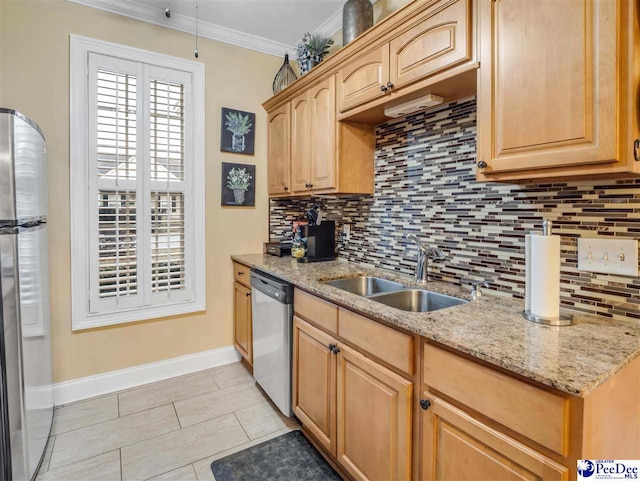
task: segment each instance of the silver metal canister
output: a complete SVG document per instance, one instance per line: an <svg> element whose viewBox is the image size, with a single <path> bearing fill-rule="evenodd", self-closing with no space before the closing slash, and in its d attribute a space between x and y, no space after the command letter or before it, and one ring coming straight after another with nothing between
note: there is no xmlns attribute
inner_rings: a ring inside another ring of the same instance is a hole
<svg viewBox="0 0 640 481"><path fill-rule="evenodd" d="M369 0L348 0L343 7L343 46L349 43L373 25L373 6Z"/></svg>

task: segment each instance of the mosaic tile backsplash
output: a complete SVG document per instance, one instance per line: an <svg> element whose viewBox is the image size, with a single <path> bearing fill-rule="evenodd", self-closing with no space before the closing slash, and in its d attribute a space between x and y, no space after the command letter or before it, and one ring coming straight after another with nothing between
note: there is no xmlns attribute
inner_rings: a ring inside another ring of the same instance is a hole
<svg viewBox="0 0 640 481"><path fill-rule="evenodd" d="M492 289L500 295L516 298L524 297L524 235L530 231L540 230L543 219L554 221L554 234L562 235L561 301L564 306L617 319L640 322L640 279L577 271L577 237L584 236L640 238L640 180L601 181L516 185L475 182L476 142L476 99L469 99L391 121L376 127L375 195L348 198L316 197L310 199L270 200L270 238L276 240L290 235L292 221L302 218L302 214L317 202L329 220L335 220L339 231L345 223L351 225L350 241L346 242L343 235L339 235L339 255L351 261L412 274L418 250L404 238L409 233L415 233L429 245L440 247L449 258L442 263L430 263L430 273L433 278L459 283L474 280L489 280Z"/></svg>

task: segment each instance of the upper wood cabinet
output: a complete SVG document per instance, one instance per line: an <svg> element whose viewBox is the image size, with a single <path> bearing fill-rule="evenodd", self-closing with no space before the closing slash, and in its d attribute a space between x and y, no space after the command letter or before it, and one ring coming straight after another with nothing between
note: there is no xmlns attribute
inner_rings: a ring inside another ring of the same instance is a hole
<svg viewBox="0 0 640 481"><path fill-rule="evenodd" d="M263 104L268 112L299 97L315 84L331 76L336 75L336 104L338 120L346 120L360 124L377 125L389 119L384 112L386 106L391 106L431 93L440 95L448 102L476 93L477 43L477 4L483 0L415 0L388 16L377 25L333 55L289 87Z"/></svg>
<svg viewBox="0 0 640 481"><path fill-rule="evenodd" d="M291 101L291 170L293 192L299 192L308 190L309 179L311 178L311 116L312 114L308 91L302 94Z"/></svg>
<svg viewBox="0 0 640 481"><path fill-rule="evenodd" d="M342 112L383 96L389 91L386 85L389 81L389 45L385 44L345 64L337 73L338 109Z"/></svg>
<svg viewBox="0 0 640 481"><path fill-rule="evenodd" d="M309 188L316 190L330 189L336 187L336 171L335 166L337 158L336 151L337 131L335 97L335 76L331 76L319 84L311 88L309 92L309 98L311 105L311 131L308 135L311 139L311 171Z"/></svg>
<svg viewBox="0 0 640 481"><path fill-rule="evenodd" d="M293 191L297 193L315 190L332 189L336 187L336 136L338 127L335 116L335 77L332 76L292 100L291 105L291 132L292 154L291 158Z"/></svg>
<svg viewBox="0 0 640 481"><path fill-rule="evenodd" d="M337 424L338 428L337 457L340 463L354 479L363 481L372 480L408 480L411 476L412 430L411 422L412 383L378 364L368 359L356 351L341 344L339 348L337 386Z"/></svg>
<svg viewBox="0 0 640 481"><path fill-rule="evenodd" d="M344 122L338 122L336 118L336 78L332 75L300 93L290 101L268 113L269 156L268 160L269 180L269 194L273 197L287 197L291 195L305 195L314 193L337 194L373 194L374 161L373 157L375 138L373 126Z"/></svg>
<svg viewBox="0 0 640 481"><path fill-rule="evenodd" d="M290 168L291 158L290 153L291 127L290 123L291 111L290 113L291 105L288 103L268 113L268 191L270 195L279 195L291 193L290 180Z"/></svg>
<svg viewBox="0 0 640 481"><path fill-rule="evenodd" d="M568 469L528 447L508 437L475 419L463 411L425 392L422 400L430 403L422 418L422 471L420 479L426 481L456 480L461 481L494 480L521 480L558 481L567 480L569 476Z"/></svg>
<svg viewBox="0 0 640 481"><path fill-rule="evenodd" d="M454 0L440 10L427 12L419 23L392 40L389 45L389 59L390 63L389 74L390 81L394 89L400 88L412 82L437 73L473 58L472 28L472 0Z"/></svg>
<svg viewBox="0 0 640 481"><path fill-rule="evenodd" d="M432 0L423 2L427 7L414 17L409 19L391 33L389 41L345 63L337 72L338 96L338 111L344 114L353 109L362 110L362 106L379 100L398 103L405 94L436 93L448 98L455 98L457 92L473 93L466 86L453 83L449 85L440 85L433 90L428 88L435 76L449 72L454 76L454 67L467 63L473 70L475 55L473 12L473 0ZM408 89L408 85L420 83Z"/></svg>
<svg viewBox="0 0 640 481"><path fill-rule="evenodd" d="M480 26L481 34L481 66L478 82L478 177L482 180L512 180L564 176L576 176L635 171L632 148L634 134L631 113L637 87L637 71L633 74L633 64L638 62L632 55L633 22L630 18L635 2L608 0L541 0L534 2L519 0L482 1Z"/></svg>

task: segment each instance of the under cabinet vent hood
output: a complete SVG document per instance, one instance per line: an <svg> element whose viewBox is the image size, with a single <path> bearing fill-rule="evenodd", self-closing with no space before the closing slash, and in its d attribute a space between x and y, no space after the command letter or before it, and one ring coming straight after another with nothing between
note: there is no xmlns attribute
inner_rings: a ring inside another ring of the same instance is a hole
<svg viewBox="0 0 640 481"><path fill-rule="evenodd" d="M391 107L385 108L384 113L387 117L395 118L402 117L415 112L442 104L444 99L440 96L432 94L429 94L424 96L398 105Z"/></svg>

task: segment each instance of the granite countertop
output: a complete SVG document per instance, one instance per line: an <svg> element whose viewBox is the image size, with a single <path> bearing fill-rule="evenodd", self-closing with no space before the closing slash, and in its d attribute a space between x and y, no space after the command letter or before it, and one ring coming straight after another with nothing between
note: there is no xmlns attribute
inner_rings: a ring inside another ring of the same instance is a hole
<svg viewBox="0 0 640 481"><path fill-rule="evenodd" d="M563 327L544 326L525 320L522 316L523 302L494 296L488 291L475 302L427 313L418 313L402 311L325 284L325 280L363 275L372 275L456 297L469 299L470 287L442 282L431 282L426 286L417 286L412 277L343 260L302 264L289 257L283 258L260 254L231 256L234 260L269 273L315 295L379 321L417 334L507 370L569 394L584 397L640 354L640 325L612 320L574 312L575 320L573 326Z"/></svg>

